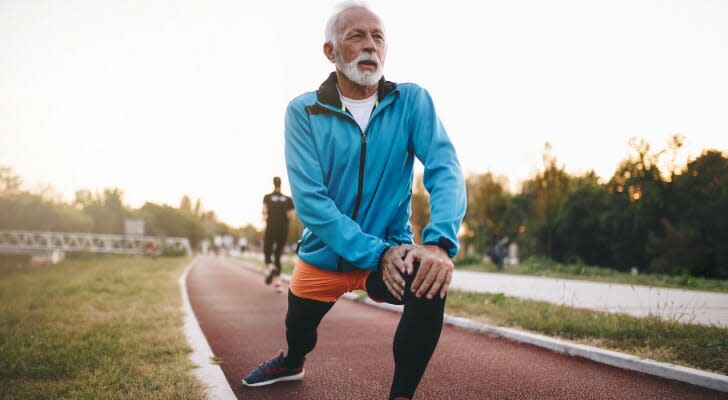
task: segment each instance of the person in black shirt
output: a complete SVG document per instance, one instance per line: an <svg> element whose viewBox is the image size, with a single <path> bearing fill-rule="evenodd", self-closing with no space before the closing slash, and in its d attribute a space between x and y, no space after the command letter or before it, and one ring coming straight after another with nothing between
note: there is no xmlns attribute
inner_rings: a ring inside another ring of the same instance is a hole
<svg viewBox="0 0 728 400"><path fill-rule="evenodd" d="M265 262L268 267L268 272L265 279L265 284L271 284L275 279L274 286L277 292L281 292L281 285L278 277L281 272L281 263L280 258L288 236L289 222L295 219L295 214L293 202L291 198L281 193L281 179L277 176L273 178L274 190L263 197L263 214L266 221L266 228L264 238L264 252ZM270 259L273 254L273 260Z"/></svg>

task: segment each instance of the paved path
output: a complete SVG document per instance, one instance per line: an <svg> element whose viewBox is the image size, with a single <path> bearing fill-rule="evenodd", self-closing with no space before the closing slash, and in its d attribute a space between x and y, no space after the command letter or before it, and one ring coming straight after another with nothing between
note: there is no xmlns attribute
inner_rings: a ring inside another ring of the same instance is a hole
<svg viewBox="0 0 728 400"><path fill-rule="evenodd" d="M517 275L502 273L491 273L456 270L453 277L452 288L465 291L496 293L582 308L611 312L618 312L640 317L655 315L667 320L676 320L682 322L728 327L728 294L644 286Z"/></svg>
<svg viewBox="0 0 728 400"><path fill-rule="evenodd" d="M614 284L495 273L490 273L456 270L453 277L452 288L469 291L497 293L570 306L612 312L619 312L641 317L652 315L657 315L664 319L703 324L712 324L728 327L728 294L621 284Z"/></svg>
<svg viewBox="0 0 728 400"><path fill-rule="evenodd" d="M286 295L274 293L269 286L264 286L262 274L242 267L239 261L214 257L199 257L189 271L187 286L191 304L212 350L221 361L222 369L236 396L240 399L369 400L386 398L393 370L391 350L392 339L400 314L347 300L340 300L320 325L318 346L306 359L306 378L299 382L288 382L261 388L247 388L240 384L241 377L260 362L272 356L285 344L283 323L286 307ZM419 399L707 399L725 399L725 394L686 384L623 370L579 358L555 353L538 347L489 336L446 325L439 344L417 393Z"/></svg>

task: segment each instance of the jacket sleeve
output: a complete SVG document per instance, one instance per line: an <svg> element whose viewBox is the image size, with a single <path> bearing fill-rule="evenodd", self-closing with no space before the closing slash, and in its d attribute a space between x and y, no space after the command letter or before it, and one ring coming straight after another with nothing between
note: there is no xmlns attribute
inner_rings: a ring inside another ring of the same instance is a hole
<svg viewBox="0 0 728 400"><path fill-rule="evenodd" d="M338 255L359 268L374 270L378 268L380 257L389 245L378 237L364 233L355 221L341 212L333 200L329 197L324 178L324 171L318 156L306 112L300 104L292 103L287 108L285 120L285 154L287 171L297 215L307 228L327 245Z"/></svg>
<svg viewBox="0 0 728 400"><path fill-rule="evenodd" d="M428 92L421 87L414 100L413 135L413 145L416 157L424 164L424 185L430 195L430 209L431 213L428 225L423 229L422 238L424 244L435 244L446 249L450 257L454 257L457 253L460 246L457 234L466 211L467 201L464 180L455 149L435 111L433 102Z"/></svg>

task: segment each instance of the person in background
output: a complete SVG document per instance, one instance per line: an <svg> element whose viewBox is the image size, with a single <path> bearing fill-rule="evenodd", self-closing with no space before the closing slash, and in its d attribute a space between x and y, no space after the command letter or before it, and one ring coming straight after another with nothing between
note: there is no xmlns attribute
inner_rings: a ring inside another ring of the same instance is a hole
<svg viewBox="0 0 728 400"><path fill-rule="evenodd" d="M316 346L319 322L346 291L365 290L374 301L405 305L394 338L394 374L389 394L390 399L412 399L439 340L443 322L445 300L454 267L451 259L459 249L457 234L467 207L464 180L454 147L436 113L432 99L426 90L414 84L397 84L382 77L387 47L385 32L379 17L363 5L352 3L344 6L328 20L323 52L336 68L316 92L305 93L289 102L285 122L285 150L287 169L297 213L304 225L288 293L288 309L285 321L288 350L261 364L244 377L243 384L254 387L304 378L304 357ZM424 245L415 245L409 220L415 156L424 165L424 184L430 194L430 219L422 234ZM341 358L341 369L346 370L346 358Z"/></svg>
<svg viewBox="0 0 728 400"><path fill-rule="evenodd" d="M263 215L266 222L266 226L264 236L264 261L268 268L265 278L265 283L268 285L273 282L276 292L282 292L280 279L281 267L281 255L286 243L288 235L289 222L295 219L295 213L293 201L290 197L281 193L281 178L277 176L273 178L274 191L263 197Z"/></svg>
<svg viewBox="0 0 728 400"><path fill-rule="evenodd" d="M501 239L491 248L491 252L490 256L495 264L498 270L502 270L504 266L504 262L507 256L507 248L509 240L507 235Z"/></svg>

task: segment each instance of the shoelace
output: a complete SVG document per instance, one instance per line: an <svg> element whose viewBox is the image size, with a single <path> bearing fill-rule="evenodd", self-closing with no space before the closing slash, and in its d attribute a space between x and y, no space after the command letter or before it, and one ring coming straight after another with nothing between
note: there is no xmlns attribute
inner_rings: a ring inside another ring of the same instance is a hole
<svg viewBox="0 0 728 400"><path fill-rule="evenodd" d="M258 367L261 367L271 365L278 360L278 357L275 357L275 358L265 361L259 364Z"/></svg>

